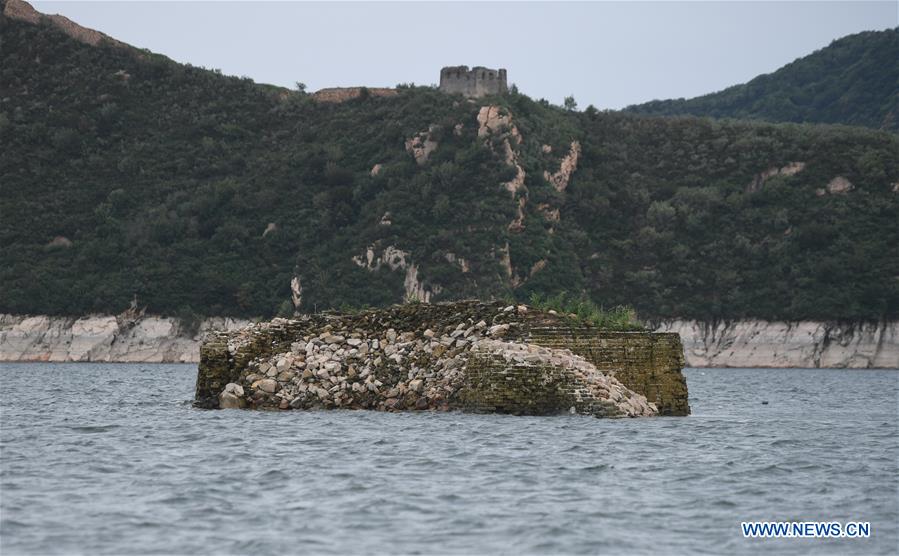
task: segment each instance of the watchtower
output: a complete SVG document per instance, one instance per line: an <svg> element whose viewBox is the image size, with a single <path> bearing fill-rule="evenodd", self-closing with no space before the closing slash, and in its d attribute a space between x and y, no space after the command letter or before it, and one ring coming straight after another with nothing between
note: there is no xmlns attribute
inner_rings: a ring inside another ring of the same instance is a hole
<svg viewBox="0 0 899 556"><path fill-rule="evenodd" d="M477 98L489 95L501 94L507 92L507 74L505 69L492 69L480 66L469 68L465 65L445 67L441 69L439 90L451 94L461 94L469 98Z"/></svg>

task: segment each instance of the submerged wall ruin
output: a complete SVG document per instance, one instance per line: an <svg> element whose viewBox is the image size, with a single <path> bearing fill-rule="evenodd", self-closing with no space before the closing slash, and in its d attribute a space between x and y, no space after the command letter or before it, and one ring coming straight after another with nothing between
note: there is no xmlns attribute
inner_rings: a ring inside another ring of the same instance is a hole
<svg viewBox="0 0 899 556"><path fill-rule="evenodd" d="M210 334L201 347L195 405L206 408L237 407L264 409L297 409L454 410L538 415L568 412L608 417L690 414L686 384L683 374L683 349L678 334L605 331L563 316L523 306L468 301L452 303L404 305L352 314L319 314L255 324L237 331Z"/></svg>

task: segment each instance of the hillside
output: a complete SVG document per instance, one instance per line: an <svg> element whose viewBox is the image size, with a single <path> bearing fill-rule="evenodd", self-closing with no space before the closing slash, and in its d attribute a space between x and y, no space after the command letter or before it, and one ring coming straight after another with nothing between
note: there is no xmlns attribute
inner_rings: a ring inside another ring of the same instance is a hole
<svg viewBox="0 0 899 556"><path fill-rule="evenodd" d="M607 306L631 304L643 318L881 319L899 317L899 140L895 135L861 128L646 117L622 113L568 112L517 93L470 102L423 87L405 87L386 97L362 90L354 100L331 102L176 63L154 54L106 41L86 45L54 25L6 17L0 21L0 260L0 312L58 314L119 313L136 297L150 312L189 317L199 315L254 317L347 306L382 305L402 301L549 295L565 291Z"/></svg>
<svg viewBox="0 0 899 556"><path fill-rule="evenodd" d="M690 99L658 100L628 107L629 112L654 115L691 115L721 118L748 118L779 122L805 122L834 123L863 126L899 132L899 27L889 30L858 33L834 41L828 46L783 67L773 73L759 76L747 83L730 87L722 91Z"/></svg>

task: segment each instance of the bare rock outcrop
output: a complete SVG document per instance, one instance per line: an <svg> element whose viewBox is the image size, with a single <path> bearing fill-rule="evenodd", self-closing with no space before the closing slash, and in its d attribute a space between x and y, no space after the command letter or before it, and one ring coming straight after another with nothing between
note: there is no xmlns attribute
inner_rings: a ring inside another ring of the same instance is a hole
<svg viewBox="0 0 899 556"><path fill-rule="evenodd" d="M512 119L512 114L502 107L494 105L481 106L477 117L479 138L487 138L493 136L504 137L506 133L510 139L517 145L521 143L522 139L520 134Z"/></svg>
<svg viewBox="0 0 899 556"><path fill-rule="evenodd" d="M404 282L404 300L429 303L433 295L440 294L443 288L438 284L427 284L419 276L419 266L412 261L410 253L392 246L387 246L378 254L378 248L375 244L368 247L363 255L356 255L352 259L356 265L371 271L376 271L385 265L393 271L405 271Z"/></svg>
<svg viewBox="0 0 899 556"><path fill-rule="evenodd" d="M560 219L560 208L553 208L550 204L546 203L541 203L536 206L539 212L543 215L544 219L550 222L558 222Z"/></svg>
<svg viewBox="0 0 899 556"><path fill-rule="evenodd" d="M547 264L547 259L540 259L533 264L530 269L528 277L532 277L543 270L544 270Z"/></svg>
<svg viewBox="0 0 899 556"><path fill-rule="evenodd" d="M47 243L47 247L56 248L68 248L72 247L73 243L70 239L64 236L55 236L51 241Z"/></svg>
<svg viewBox="0 0 899 556"><path fill-rule="evenodd" d="M855 189L855 187L847 178L840 176L835 176L824 188L816 190L816 194L820 196L828 194L835 195L841 195L846 194Z"/></svg>
<svg viewBox="0 0 899 556"><path fill-rule="evenodd" d="M302 304L302 300L303 288L299 276L293 276L290 282L291 297L291 301L295 309L299 309Z"/></svg>
<svg viewBox="0 0 899 556"><path fill-rule="evenodd" d="M444 256L446 261L452 264L458 265L458 266L462 273L466 273L470 272L470 266L468 262L465 258L460 257L453 253L447 252Z"/></svg>
<svg viewBox="0 0 899 556"><path fill-rule="evenodd" d="M792 176L797 174L805 169L807 163L800 161L788 162L784 167L779 167L774 166L767 169L754 176L753 180L746 186L746 192L751 193L759 191L763 188L765 182L774 177L779 176Z"/></svg>
<svg viewBox="0 0 899 556"><path fill-rule="evenodd" d="M411 138L405 141L405 149L411 154L419 165L424 165L427 161L430 155L439 145L438 141L433 140L432 135L436 129L433 124L427 131L417 133Z"/></svg>
<svg viewBox="0 0 899 556"><path fill-rule="evenodd" d="M833 194L843 194L853 190L854 186L849 180L841 176L837 176L827 184L826 188L828 193Z"/></svg>
<svg viewBox="0 0 899 556"><path fill-rule="evenodd" d="M43 15L32 7L30 4L22 0L7 0L3 14L7 17L33 24L39 24Z"/></svg>
<svg viewBox="0 0 899 556"><path fill-rule="evenodd" d="M523 140L519 131L513 122L511 113L499 106L482 106L477 116L478 128L478 137L485 140L493 149L494 142L498 142L504 160L506 164L515 168L515 175L510 181L503 183L504 188L514 196L518 196L516 216L508 226L509 232L518 233L524 230L525 208L527 204L527 192L525 187L526 173L521 163L519 147Z"/></svg>
<svg viewBox="0 0 899 556"><path fill-rule="evenodd" d="M581 151L581 147L579 141L572 141L568 153L561 159L559 170L551 174L547 171L544 172L544 177L558 192L564 192L568 186L572 174L576 171Z"/></svg>
<svg viewBox="0 0 899 556"><path fill-rule="evenodd" d="M521 281L516 274L512 265L511 258L510 247L508 241L498 251L500 266L503 270L511 286L515 288L520 285Z"/></svg>
<svg viewBox="0 0 899 556"><path fill-rule="evenodd" d="M3 14L11 19L22 21L36 25L47 23L56 27L74 39L92 46L97 46L101 43L117 47L128 47L128 45L114 39L103 33L82 26L61 15L44 15L33 8L29 3L22 0L7 0Z"/></svg>

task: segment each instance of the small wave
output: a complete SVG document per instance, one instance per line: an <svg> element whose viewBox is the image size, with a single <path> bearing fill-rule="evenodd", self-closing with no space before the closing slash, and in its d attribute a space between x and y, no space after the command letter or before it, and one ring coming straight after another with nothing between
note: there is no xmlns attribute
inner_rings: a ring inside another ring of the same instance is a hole
<svg viewBox="0 0 899 556"><path fill-rule="evenodd" d="M895 381L874 383L858 373L846 372L846 386L795 413L786 412L775 419L758 419L759 370L690 375L695 417L615 421L586 418L556 419L464 414L385 414L361 412L213 412L192 409L193 373L170 373L162 367L148 366L147 374L173 383L172 395L157 397L159 380L131 376L86 402L83 394L107 378L107 366L95 372L85 363L83 372L66 375L67 387L51 393L10 384L16 405L4 410L0 430L3 552L13 554L74 553L124 553L144 549L158 553L508 553L658 553L752 553L742 538L734 542L734 523L781 508L776 519L806 519L816 511L876 517L878 536L857 544L859 552L893 554L897 535ZM785 407L785 387L806 383L809 377L777 372L778 382L764 394L773 407ZM841 392L861 392L873 410L857 415L832 412Z"/></svg>
<svg viewBox="0 0 899 556"><path fill-rule="evenodd" d="M100 465L93 465L88 468L89 471L102 474L110 474L117 473L121 471L121 469L113 467Z"/></svg>
<svg viewBox="0 0 899 556"><path fill-rule="evenodd" d="M120 425L111 424L109 425L85 425L67 426L66 428L75 432L90 433L102 433L109 432L118 428L120 428Z"/></svg>
<svg viewBox="0 0 899 556"><path fill-rule="evenodd" d="M770 446L774 447L795 446L801 443L800 439L792 438L787 439L778 439L771 442Z"/></svg>
<svg viewBox="0 0 899 556"><path fill-rule="evenodd" d="M176 494L176 495L167 496L163 498L154 501L157 503L165 505L181 505L193 502L192 498L185 495Z"/></svg>
<svg viewBox="0 0 899 556"><path fill-rule="evenodd" d="M593 472L600 471L604 471L614 469L614 466L610 464L599 464L597 465L593 465L586 467L582 468L581 471Z"/></svg>
<svg viewBox="0 0 899 556"><path fill-rule="evenodd" d="M257 478L261 481L285 481L290 479L289 475L283 471L275 469L276 470L270 470L263 473Z"/></svg>

